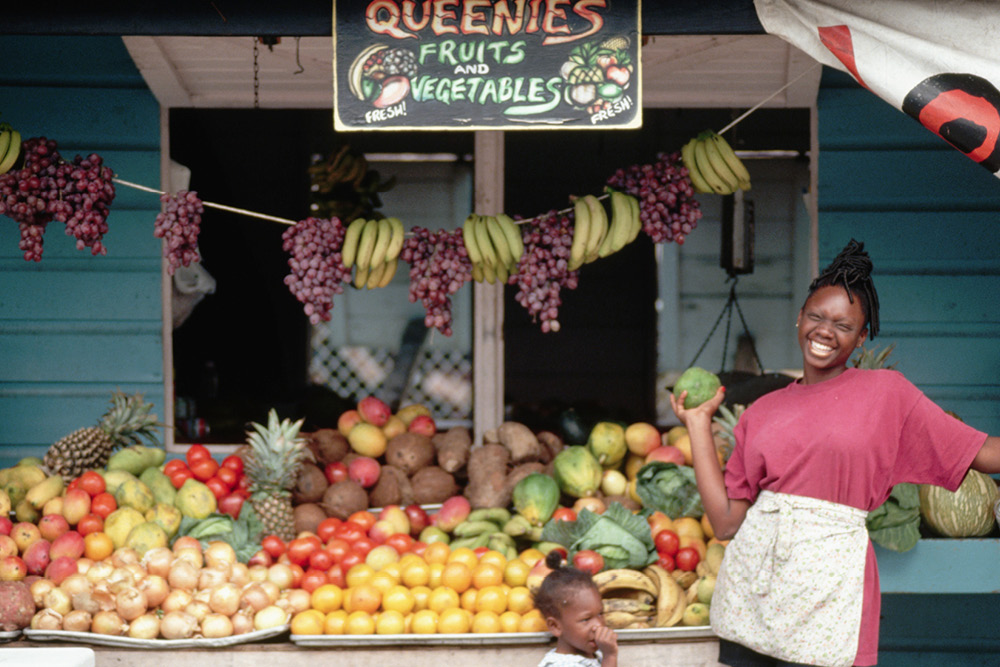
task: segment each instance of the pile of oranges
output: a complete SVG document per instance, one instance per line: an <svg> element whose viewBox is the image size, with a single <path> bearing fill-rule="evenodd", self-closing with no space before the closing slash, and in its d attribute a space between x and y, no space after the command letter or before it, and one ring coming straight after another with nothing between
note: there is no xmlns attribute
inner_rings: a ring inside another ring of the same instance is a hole
<svg viewBox="0 0 1000 667"><path fill-rule="evenodd" d="M511 561L498 551L477 551L462 547L454 549L444 542L433 542L420 553L406 552L401 555L391 545L379 545L368 552L364 562L353 565L345 574L343 586L332 583L323 584L311 591L311 607L294 615L290 631L295 635L438 634L535 632L546 631L545 621L533 604L532 596L526 584L530 568L544 556L535 549L527 549Z"/></svg>

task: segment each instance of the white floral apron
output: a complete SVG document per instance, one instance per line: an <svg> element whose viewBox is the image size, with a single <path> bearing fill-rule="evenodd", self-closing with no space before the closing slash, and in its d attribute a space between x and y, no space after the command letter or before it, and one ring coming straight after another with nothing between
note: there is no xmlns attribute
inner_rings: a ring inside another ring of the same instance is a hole
<svg viewBox="0 0 1000 667"><path fill-rule="evenodd" d="M833 667L852 665L857 654L868 538L865 511L832 502L805 497L764 491L750 508L737 534L727 547L710 606L711 627L717 635L767 655L792 662Z"/></svg>

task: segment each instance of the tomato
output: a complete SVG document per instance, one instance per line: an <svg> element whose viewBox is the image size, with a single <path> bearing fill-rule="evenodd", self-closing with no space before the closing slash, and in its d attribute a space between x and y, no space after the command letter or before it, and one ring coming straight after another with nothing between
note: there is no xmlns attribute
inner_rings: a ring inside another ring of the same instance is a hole
<svg viewBox="0 0 1000 667"><path fill-rule="evenodd" d="M225 483L228 491L235 487L238 477L238 473L229 468L220 465L215 475L220 480Z"/></svg>
<svg viewBox="0 0 1000 667"><path fill-rule="evenodd" d="M352 549L345 554L340 563L340 566L345 573L350 571L351 568L355 565L365 562L365 555L364 555Z"/></svg>
<svg viewBox="0 0 1000 667"><path fill-rule="evenodd" d="M299 587L310 593L321 586L329 583L329 578L325 570L309 568L303 575Z"/></svg>
<svg viewBox="0 0 1000 667"><path fill-rule="evenodd" d="M211 458L211 454L206 447L200 444L192 444L185 453L185 458L189 466L198 460L202 460L207 458Z"/></svg>
<svg viewBox="0 0 1000 667"><path fill-rule="evenodd" d="M221 467L234 471L238 476L244 472L244 461L239 455L231 454L223 459Z"/></svg>
<svg viewBox="0 0 1000 667"><path fill-rule="evenodd" d="M416 538L424 528L431 524L431 519L427 512L417 504L410 504L404 508L410 523L410 534Z"/></svg>
<svg viewBox="0 0 1000 667"><path fill-rule="evenodd" d="M309 569L316 569L325 571L334 565L334 559L332 555L328 550L321 548L313 552L308 559Z"/></svg>
<svg viewBox="0 0 1000 667"><path fill-rule="evenodd" d="M587 549L579 551L573 556L573 566L578 569L593 575L595 575L604 569L604 559L602 555L596 551Z"/></svg>
<svg viewBox="0 0 1000 667"><path fill-rule="evenodd" d="M377 545L372 539L365 536L354 541L351 548L365 556Z"/></svg>
<svg viewBox="0 0 1000 667"><path fill-rule="evenodd" d="M328 517L319 523L317 530L317 535L323 543L329 542L334 535L335 528L342 523L341 520L335 517Z"/></svg>
<svg viewBox="0 0 1000 667"><path fill-rule="evenodd" d="M200 459L190 464L190 469L194 477L198 480L204 482L213 477L219 469L218 463L214 459L210 458Z"/></svg>
<svg viewBox="0 0 1000 667"><path fill-rule="evenodd" d="M336 563L340 563L345 555L350 551L351 547L350 543L345 540L337 538L333 538L328 541L325 548L331 555Z"/></svg>
<svg viewBox="0 0 1000 667"><path fill-rule="evenodd" d="M90 533L102 531L104 522L102 517L93 513L89 513L79 520L76 526L76 530L81 536L85 536Z"/></svg>
<svg viewBox="0 0 1000 667"><path fill-rule="evenodd" d="M243 495L238 492L231 492L221 497L218 501L218 510L223 513L229 514L233 519L238 519L242 506L246 499Z"/></svg>
<svg viewBox="0 0 1000 667"><path fill-rule="evenodd" d="M559 507L552 513L551 519L557 521L576 521L577 517L576 512L570 508L564 507Z"/></svg>
<svg viewBox="0 0 1000 667"><path fill-rule="evenodd" d="M664 529L657 533L654 538L654 544L657 551L661 554L666 554L672 556L676 555L680 547L680 542L678 534L672 530Z"/></svg>
<svg viewBox="0 0 1000 667"><path fill-rule="evenodd" d="M342 462L330 462L324 469L324 473L329 483L332 484L348 479L348 470L346 465Z"/></svg>
<svg viewBox="0 0 1000 667"><path fill-rule="evenodd" d="M291 588L297 588L301 587L302 579L305 573L304 569L300 565L292 563L290 567L293 576L292 581Z"/></svg>
<svg viewBox="0 0 1000 667"><path fill-rule="evenodd" d="M666 570L666 571L671 572L676 569L676 562L673 556L665 553L659 553L658 564Z"/></svg>
<svg viewBox="0 0 1000 667"><path fill-rule="evenodd" d="M488 551L489 551L489 548L485 546L481 547L478 547L474 549L473 550L477 557L480 557Z"/></svg>
<svg viewBox="0 0 1000 667"><path fill-rule="evenodd" d="M275 535L268 535L262 539L261 546L272 558L277 558L286 552L286 546L283 540L279 537Z"/></svg>
<svg viewBox="0 0 1000 667"><path fill-rule="evenodd" d="M417 540L412 545L409 552L418 556L423 557L425 552L428 545L428 543Z"/></svg>
<svg viewBox="0 0 1000 667"><path fill-rule="evenodd" d="M189 469L185 468L183 469L179 469L169 476L171 482L175 489L180 489L186 480L193 478L193 474Z"/></svg>
<svg viewBox="0 0 1000 667"><path fill-rule="evenodd" d="M248 476L241 474L238 478L236 486L236 490L249 490L250 480Z"/></svg>
<svg viewBox="0 0 1000 667"><path fill-rule="evenodd" d="M361 526L366 534L376 522L377 518L373 513L363 509L362 511L356 512L348 517L348 521L351 521Z"/></svg>
<svg viewBox="0 0 1000 667"><path fill-rule="evenodd" d="M91 506L91 512L104 519L117 509L117 503L113 495L107 492L103 492L92 499Z"/></svg>
<svg viewBox="0 0 1000 667"><path fill-rule="evenodd" d="M290 541L287 546L287 552L289 559L292 563L300 566L307 563L312 553L321 547L318 540L315 536L296 538Z"/></svg>
<svg viewBox="0 0 1000 667"><path fill-rule="evenodd" d="M182 459L173 459L164 465L163 471L168 477L178 470L184 470L188 469L186 461Z"/></svg>
<svg viewBox="0 0 1000 667"><path fill-rule="evenodd" d="M694 571L700 560L700 556L697 550L693 547L683 547L678 550L675 557L677 568L687 571Z"/></svg>
<svg viewBox="0 0 1000 667"><path fill-rule="evenodd" d="M407 553L413 545L416 539L405 533L397 533L390 535L384 543L392 547L401 555Z"/></svg>
<svg viewBox="0 0 1000 667"><path fill-rule="evenodd" d="M202 480L211 491L218 501L223 497L229 494L229 486L217 476L213 476L206 480Z"/></svg>
<svg viewBox="0 0 1000 667"><path fill-rule="evenodd" d="M328 582L329 583L336 585L342 588L346 587L346 577L342 567L339 563L333 565L327 570Z"/></svg>
<svg viewBox="0 0 1000 667"><path fill-rule="evenodd" d="M255 565L263 565L266 567L270 567L274 561L270 554L262 548L253 555L247 562L247 566L251 567Z"/></svg>
<svg viewBox="0 0 1000 667"><path fill-rule="evenodd" d="M79 488L79 476L70 481L65 487L65 491L73 490Z"/></svg>
<svg viewBox="0 0 1000 667"><path fill-rule="evenodd" d="M366 530L360 525L353 521L349 520L334 528L334 535L335 537L346 541L352 543L366 535Z"/></svg>

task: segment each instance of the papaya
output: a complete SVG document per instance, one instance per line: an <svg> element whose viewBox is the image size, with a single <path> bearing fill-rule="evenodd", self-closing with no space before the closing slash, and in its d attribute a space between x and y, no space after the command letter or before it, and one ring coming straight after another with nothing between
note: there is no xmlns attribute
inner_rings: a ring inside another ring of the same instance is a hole
<svg viewBox="0 0 1000 667"><path fill-rule="evenodd" d="M124 470L138 477L145 469L161 465L165 459L165 452L162 448L133 445L117 451L108 459L107 470Z"/></svg>
<svg viewBox="0 0 1000 667"><path fill-rule="evenodd" d="M518 482L512 493L512 500L515 510L532 524L537 526L544 525L551 517L558 505L560 498L560 491L558 483L550 476L543 473L531 473Z"/></svg>
<svg viewBox="0 0 1000 667"><path fill-rule="evenodd" d="M175 505L180 511L183 516L199 519L205 518L217 510L217 501L211 490L203 483L195 479L191 478L186 480L179 490L175 499Z"/></svg>
<svg viewBox="0 0 1000 667"><path fill-rule="evenodd" d="M587 443L587 448L604 468L615 468L621 463L628 451L625 435L625 430L619 423L603 421L597 423L591 431Z"/></svg>
<svg viewBox="0 0 1000 667"><path fill-rule="evenodd" d="M130 530L126 538L124 546L134 549L141 557L148 551L154 548L158 548L167 547L169 543L169 538L167 533L160 524L152 521L147 521L136 525Z"/></svg>
<svg viewBox="0 0 1000 667"><path fill-rule="evenodd" d="M159 502L144 514L147 522L153 522L159 524L171 539L178 533L182 517L180 511L174 505Z"/></svg>
<svg viewBox="0 0 1000 667"><path fill-rule="evenodd" d="M156 502L152 492L147 485L138 479L134 478L122 483L116 490L114 494L118 507L131 507L143 514L154 506Z"/></svg>
<svg viewBox="0 0 1000 667"><path fill-rule="evenodd" d="M174 504L177 491L170 480L168 476L156 467L150 467L143 471L139 478L149 488L153 495L155 502L170 505Z"/></svg>
<svg viewBox="0 0 1000 667"><path fill-rule="evenodd" d="M135 475L125 470L108 470L104 471L99 471L104 478L107 492L114 495L119 487L126 481L139 479Z"/></svg>
<svg viewBox="0 0 1000 667"><path fill-rule="evenodd" d="M574 497L581 498L595 495L600 486L603 474L603 469L598 461L585 446L575 445L566 448L557 455L553 461L553 476L562 492Z"/></svg>

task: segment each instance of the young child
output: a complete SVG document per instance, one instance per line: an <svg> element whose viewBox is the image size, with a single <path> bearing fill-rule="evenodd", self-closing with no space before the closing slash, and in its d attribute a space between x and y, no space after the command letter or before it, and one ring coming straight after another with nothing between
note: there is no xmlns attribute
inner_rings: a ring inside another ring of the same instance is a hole
<svg viewBox="0 0 1000 667"><path fill-rule="evenodd" d="M601 595L589 574L571 566L562 564L561 553L555 551L548 553L545 563L552 570L545 578L534 596L534 603L545 618L550 631L557 640L556 647L550 650L539 663L539 667L617 667L617 638L615 632L606 626L603 616Z"/></svg>

